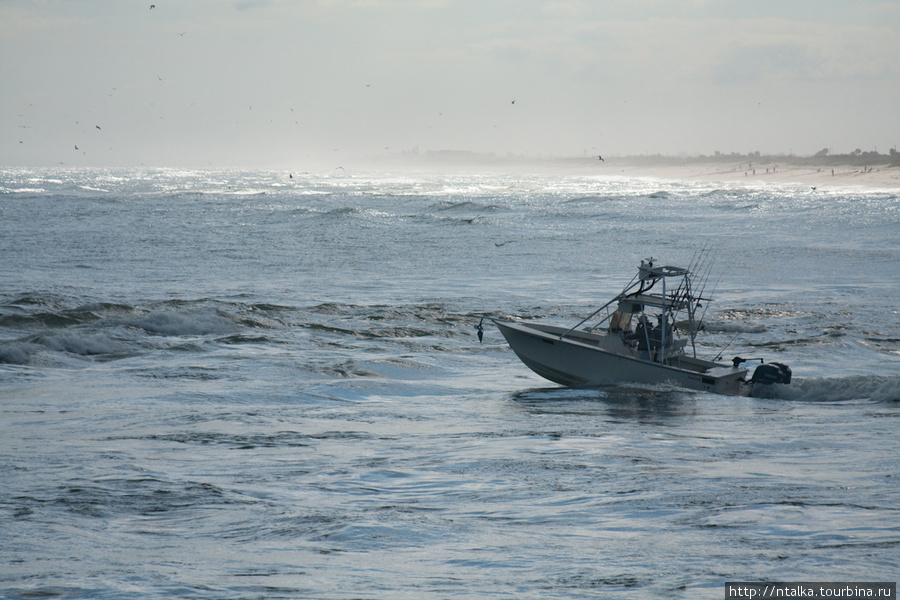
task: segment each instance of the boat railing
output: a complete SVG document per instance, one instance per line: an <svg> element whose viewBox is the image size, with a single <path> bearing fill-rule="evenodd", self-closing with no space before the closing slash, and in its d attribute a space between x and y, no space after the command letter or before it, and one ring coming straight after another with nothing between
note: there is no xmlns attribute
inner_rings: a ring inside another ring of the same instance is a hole
<svg viewBox="0 0 900 600"><path fill-rule="evenodd" d="M559 339L561 340L583 325L591 320L598 314L619 300L619 296L599 308L575 325L559 335ZM597 324L600 325L610 317L609 313Z"/></svg>

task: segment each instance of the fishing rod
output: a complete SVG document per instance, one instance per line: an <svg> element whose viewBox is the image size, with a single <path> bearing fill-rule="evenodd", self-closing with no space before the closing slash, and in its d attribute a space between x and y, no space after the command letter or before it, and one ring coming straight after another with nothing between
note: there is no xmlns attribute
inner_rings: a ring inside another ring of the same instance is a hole
<svg viewBox="0 0 900 600"><path fill-rule="evenodd" d="M743 333L744 329L742 326L732 339L727 343L713 360L713 362L720 360L722 356L729 346Z"/></svg>
<svg viewBox="0 0 900 600"><path fill-rule="evenodd" d="M712 302L711 298L706 300L707 303L704 307L704 309L700 319L698 322L698 327L701 327L705 318L706 313L709 307L709 302ZM722 278L722 275L720 274L713 287L711 294L711 296L714 296L717 289Z"/></svg>

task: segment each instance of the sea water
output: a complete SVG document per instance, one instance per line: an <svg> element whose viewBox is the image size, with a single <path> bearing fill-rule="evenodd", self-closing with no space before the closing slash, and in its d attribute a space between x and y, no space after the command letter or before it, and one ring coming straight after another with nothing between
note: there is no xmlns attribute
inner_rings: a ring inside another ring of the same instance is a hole
<svg viewBox="0 0 900 600"><path fill-rule="evenodd" d="M11 598L722 598L726 581L897 581L900 557L900 201L895 190L630 179L569 174L280 172L259 171L7 169L0 171L0 596ZM491 326L479 344L475 327L483 316L510 316L573 325L620 290L649 256L669 265L700 264L707 303L698 351L703 356L761 357L790 364L795 382L762 398L726 397L662 386L617 386L580 390L561 388L527 371Z"/></svg>

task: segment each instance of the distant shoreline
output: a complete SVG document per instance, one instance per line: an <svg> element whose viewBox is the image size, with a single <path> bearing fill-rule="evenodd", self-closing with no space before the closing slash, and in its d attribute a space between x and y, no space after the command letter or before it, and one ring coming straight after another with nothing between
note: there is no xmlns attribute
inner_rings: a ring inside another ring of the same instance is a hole
<svg viewBox="0 0 900 600"><path fill-rule="evenodd" d="M501 156L460 151L444 151L394 157L375 161L378 166L395 168L484 170L494 172L531 172L540 173L669 179L673 180L800 184L812 186L858 186L870 188L900 189L900 154L881 155L874 153L804 157L800 156L769 156L756 154L683 157L670 157L659 155L637 156L604 156L602 162L597 156L574 158L552 158L512 156Z"/></svg>
<svg viewBox="0 0 900 600"><path fill-rule="evenodd" d="M609 159L608 174L621 176L669 178L683 180L791 184L806 184L812 187L825 186L861 186L871 188L900 188L900 166L893 164L856 164L838 161L821 162L811 159L784 157L762 157L752 160L727 161L715 159L691 159L679 161L659 162L625 159Z"/></svg>

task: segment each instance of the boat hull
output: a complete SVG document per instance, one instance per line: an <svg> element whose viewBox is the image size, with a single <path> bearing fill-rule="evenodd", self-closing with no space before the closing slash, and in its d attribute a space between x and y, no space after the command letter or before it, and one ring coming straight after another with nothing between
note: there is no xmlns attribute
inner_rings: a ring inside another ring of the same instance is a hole
<svg viewBox="0 0 900 600"><path fill-rule="evenodd" d="M618 337L584 332L569 332L564 328L547 325L494 320L495 324L519 359L534 372L551 381L568 387L587 387L625 383L652 384L666 384L697 390L730 395L743 395L750 391L745 381L747 369L681 356L670 359L667 364L655 363L633 355L625 349Z"/></svg>

